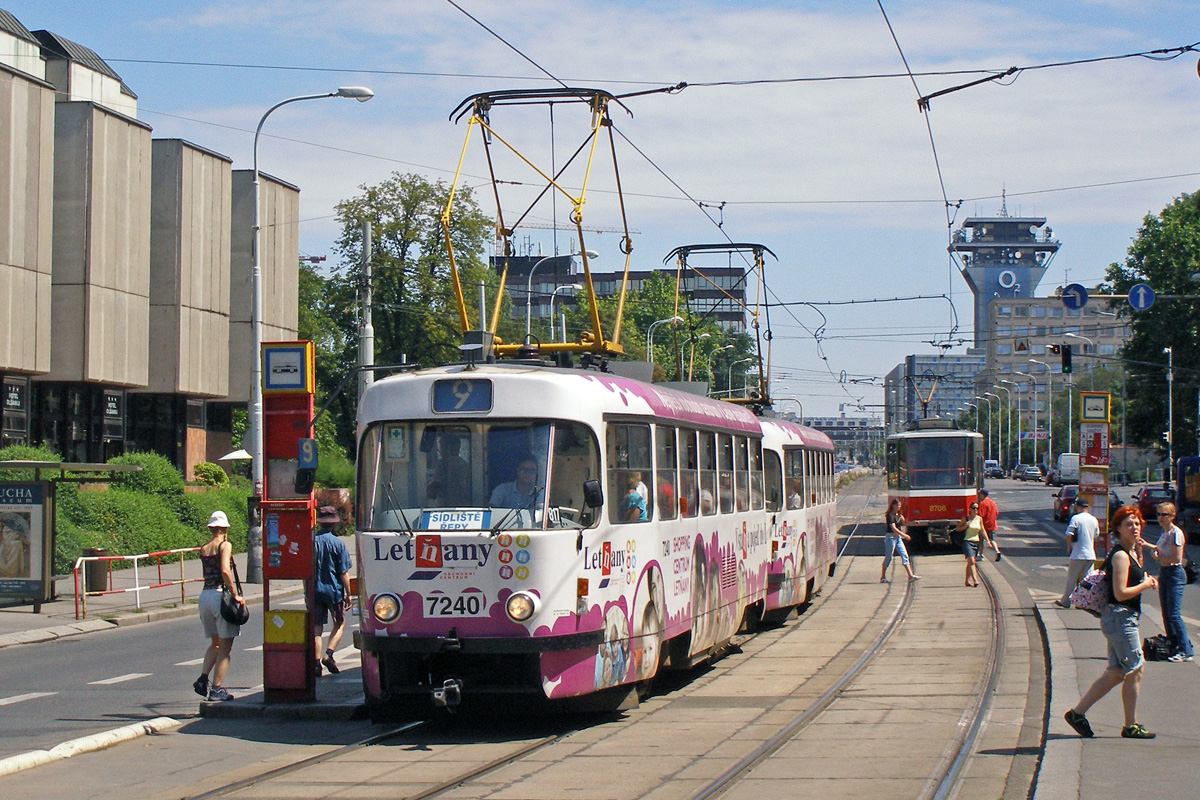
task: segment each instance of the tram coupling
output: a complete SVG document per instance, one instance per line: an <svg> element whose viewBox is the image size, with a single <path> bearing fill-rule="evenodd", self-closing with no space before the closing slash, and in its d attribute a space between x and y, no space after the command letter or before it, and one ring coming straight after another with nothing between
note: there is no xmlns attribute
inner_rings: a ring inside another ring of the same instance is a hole
<svg viewBox="0 0 1200 800"><path fill-rule="evenodd" d="M447 678L441 687L432 688L432 699L435 707L453 710L461 704L462 692L462 680L455 678Z"/></svg>

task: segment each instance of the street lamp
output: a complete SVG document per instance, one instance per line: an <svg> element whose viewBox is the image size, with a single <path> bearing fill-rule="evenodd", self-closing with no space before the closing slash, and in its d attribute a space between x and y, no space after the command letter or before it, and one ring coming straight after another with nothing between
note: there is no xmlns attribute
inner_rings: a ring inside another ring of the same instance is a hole
<svg viewBox="0 0 1200 800"><path fill-rule="evenodd" d="M578 283L560 285L551 292L549 313L550 331L550 340L553 341L554 337L554 324L555 320L554 311L554 299L558 292L567 289L572 289L576 291L581 291L584 287ZM563 341L566 341L565 333L564 331Z"/></svg>
<svg viewBox="0 0 1200 800"><path fill-rule="evenodd" d="M1173 454L1173 348L1169 346L1162 349L1168 356L1168 370L1167 374L1168 394L1168 427L1167 431L1168 459L1167 469L1164 475L1164 486L1168 486L1174 471Z"/></svg>
<svg viewBox="0 0 1200 800"><path fill-rule="evenodd" d="M729 397L733 397L733 390L732 377L733 367L739 364L753 361L756 359L752 356L732 362L729 367L727 379L727 393Z"/></svg>
<svg viewBox="0 0 1200 800"><path fill-rule="evenodd" d="M273 105L262 115L255 132L253 142L253 204L252 227L252 314L251 322L252 342L252 367L251 404L248 424L249 450L252 460L252 477L255 496L261 498L263 494L264 461L263 454L263 410L261 349L263 333L263 292L260 256L260 186L258 160L258 143L262 128L270 114L284 105L301 101L334 97L352 98L364 103L375 95L370 88L358 86L346 86L332 92L292 97ZM261 542L258 542L257 564L247 563L248 582L256 582L254 578L261 569Z"/></svg>
<svg viewBox="0 0 1200 800"><path fill-rule="evenodd" d="M1005 379L1001 379L998 383L1006 384L1013 387L1017 394L1018 405L1016 418L1018 425L1017 437L1018 451L1017 465L1022 463L1022 438L1021 440L1022 428L1021 394L1018 383ZM1011 416L1011 395L1010 400L1009 412Z"/></svg>
<svg viewBox="0 0 1200 800"><path fill-rule="evenodd" d="M729 344L715 349L709 353L706 360L707 366L707 374L710 387L709 396L711 396L711 384L714 378L711 361L714 354L718 352L734 350L736 346Z"/></svg>
<svg viewBox="0 0 1200 800"><path fill-rule="evenodd" d="M652 322L648 327L646 341L646 350L649 363L653 364L652 338L655 327L663 324L670 323L676 325L683 322L683 318L678 316L673 317Z"/></svg>
<svg viewBox="0 0 1200 800"><path fill-rule="evenodd" d="M1006 463L1011 461L1011 449L1009 443L1009 439L1011 439L1011 394L1009 390L1003 386L995 385L994 389L1006 392L1007 406L1006 413L1001 421L1005 418L1007 419L1007 438L1002 429L1000 437L1003 448L1002 458Z"/></svg>
<svg viewBox="0 0 1200 800"><path fill-rule="evenodd" d="M974 410L974 431L978 433L978 412L979 410L977 405L973 403L968 402L964 402L963 405L964 408L968 407Z"/></svg>
<svg viewBox="0 0 1200 800"><path fill-rule="evenodd" d="M993 453L993 449L989 444L988 456L990 460L994 455L998 455L1000 451L999 445L999 441L1001 437L1001 430L1000 428L1002 420L995 417L995 412L992 407L990 398L995 398L997 402L997 410L999 410L1001 399L999 396L989 392L985 392L983 396L988 399L989 413L989 438L990 436L990 429L993 417L996 425L995 441L996 441L995 453Z"/></svg>
<svg viewBox="0 0 1200 800"><path fill-rule="evenodd" d="M1047 390L1048 442L1048 449L1047 454L1048 464L1054 464L1053 453L1053 376L1051 368L1048 363L1034 359L1028 359L1029 363L1034 364L1038 364L1046 368L1048 385Z"/></svg>
<svg viewBox="0 0 1200 800"><path fill-rule="evenodd" d="M544 257L535 262L531 268L527 279L526 302L526 334L527 340L531 332L531 313L532 279L534 272L544 263L566 259L569 267L577 253L572 253L564 255L557 255ZM589 250L585 250L586 256L591 259L599 258L599 254L595 251Z"/></svg>

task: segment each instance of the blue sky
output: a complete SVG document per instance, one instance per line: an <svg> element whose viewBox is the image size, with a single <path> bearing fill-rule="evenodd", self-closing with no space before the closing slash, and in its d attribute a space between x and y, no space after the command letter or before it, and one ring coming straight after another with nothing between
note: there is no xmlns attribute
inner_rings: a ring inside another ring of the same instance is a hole
<svg viewBox="0 0 1200 800"><path fill-rule="evenodd" d="M687 81L688 90L628 100L633 117L614 112L616 127L654 161L655 168L626 146L618 152L638 268L651 268L678 245L718 241L722 232L656 170L661 169L694 198L723 208L723 231L736 241L761 241L781 257L767 275L780 300L820 302L951 293L967 340L972 322L969 292L946 259L947 222L928 132L908 78L705 87L710 82L896 73L904 68L876 2L617 2L545 0L458 0L460 4L538 64L567 83L624 92ZM333 204L396 169L449 180L466 132L446 117L463 98L481 91L549 85L547 77L444 0L216 0L212 2L0 0L29 29L46 28L97 50L139 95L140 115L160 137L182 137L231 156L237 168L249 167L253 129L265 109L287 97L361 83L377 92L369 104L332 100L291 105L270 117L260 148L261 167L302 187L301 252L333 257ZM947 197L963 202L955 218L998 212L1003 187L1010 213L1045 216L1063 246L1037 293L1045 295L1066 281L1095 282L1108 263L1121 259L1143 216L1200 185L1197 53L1169 61L1134 59L1030 71L933 100L929 117ZM1200 41L1200 6L1192 2L1127 0L1058 2L926 2L883 3L913 71L1001 69L1181 46ZM843 403L880 404L882 389L836 379L882 376L907 354L934 352L930 341L945 337L951 320L944 300L828 308L823 341L809 334L822 322L813 311L772 312L776 376L803 400L808 415L837 413ZM550 127L544 109L496 112L492 121L542 164L549 160ZM588 225L618 226L607 170L598 168L584 214ZM560 157L579 142L581 115L564 108L556 115L554 141ZM620 267L616 237L601 233L586 243L602 253L597 269ZM922 94L966 82L970 75L917 77ZM552 248L549 230L531 230L532 247ZM467 163L468 184L481 185L482 163ZM224 67L157 63L210 62ZM510 164L512 178L530 177Z"/></svg>

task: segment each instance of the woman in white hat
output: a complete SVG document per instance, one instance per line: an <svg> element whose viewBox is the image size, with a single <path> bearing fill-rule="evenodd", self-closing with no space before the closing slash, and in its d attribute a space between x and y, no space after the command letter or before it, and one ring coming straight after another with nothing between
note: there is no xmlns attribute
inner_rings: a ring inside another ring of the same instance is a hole
<svg viewBox="0 0 1200 800"><path fill-rule="evenodd" d="M234 698L221 686L228 667L233 640L240 633L240 627L224 619L220 612L223 589L228 589L240 603L243 599L236 589L231 569L232 546L227 537L229 523L224 511L213 511L208 522L208 529L212 538L199 549L204 581L204 586L199 598L199 615L204 631L211 641L204 654L202 675L193 683L194 690L208 701L226 701Z"/></svg>

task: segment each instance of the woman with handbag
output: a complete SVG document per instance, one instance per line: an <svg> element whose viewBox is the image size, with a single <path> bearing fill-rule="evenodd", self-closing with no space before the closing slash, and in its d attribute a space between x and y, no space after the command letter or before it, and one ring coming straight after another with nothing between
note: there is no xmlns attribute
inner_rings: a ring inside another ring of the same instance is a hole
<svg viewBox="0 0 1200 800"><path fill-rule="evenodd" d="M1063 715L1066 721L1081 737L1091 738L1094 734L1085 714L1087 710L1114 688L1122 686L1124 725L1121 732L1123 738L1152 739L1156 736L1136 721L1136 708L1144 664L1138 625L1141 609L1141 594L1158 586L1157 579L1146 574L1141 561L1141 551L1146 545L1140 534L1143 521L1136 506L1123 506L1113 514L1111 528L1118 538L1101 568L1109 577L1108 601L1101 616L1101 628L1108 642L1108 666L1077 704Z"/></svg>
<svg viewBox="0 0 1200 800"><path fill-rule="evenodd" d="M228 667L233 640L240 633L240 626L227 621L221 614L222 595L228 591L236 603L245 604L232 573L232 546L227 537L229 523L224 511L214 511L208 522L208 529L211 535L211 540L199 549L204 581L204 586L199 598L199 615L205 634L210 640L203 659L203 672L193 684L194 690L208 701L226 701L234 698L221 686Z"/></svg>
<svg viewBox="0 0 1200 800"><path fill-rule="evenodd" d="M965 587L976 587L980 584L977 563L980 553L981 542L989 548L994 548L994 544L988 534L979 511L980 506L978 500L970 503L967 516L959 521L955 531L964 533L963 542L963 550L966 561L965 576Z"/></svg>
<svg viewBox="0 0 1200 800"><path fill-rule="evenodd" d="M1181 614L1181 607L1186 579L1184 565L1185 559L1185 534L1174 523L1176 512L1175 504L1165 501L1156 506L1157 520L1163 531L1155 546L1145 549L1159 564L1159 596L1164 628L1173 648L1167 660L1173 662L1193 661L1193 650Z"/></svg>

